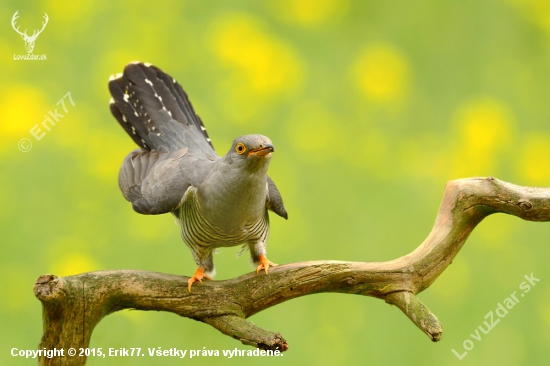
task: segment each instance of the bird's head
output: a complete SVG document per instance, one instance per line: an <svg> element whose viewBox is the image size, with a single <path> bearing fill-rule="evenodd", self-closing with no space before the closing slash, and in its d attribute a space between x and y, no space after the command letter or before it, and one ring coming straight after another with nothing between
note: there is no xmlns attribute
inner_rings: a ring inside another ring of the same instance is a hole
<svg viewBox="0 0 550 366"><path fill-rule="evenodd" d="M256 134L248 135L241 136L234 140L232 145L226 156L230 158L233 163L246 166L251 168L266 164L268 163L274 150L274 147L270 139L262 135Z"/></svg>

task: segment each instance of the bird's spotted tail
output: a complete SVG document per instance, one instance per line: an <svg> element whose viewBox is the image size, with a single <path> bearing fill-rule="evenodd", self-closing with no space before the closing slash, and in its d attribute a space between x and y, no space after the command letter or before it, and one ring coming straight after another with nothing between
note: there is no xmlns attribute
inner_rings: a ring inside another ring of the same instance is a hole
<svg viewBox="0 0 550 366"><path fill-rule="evenodd" d="M206 152L214 150L213 146L202 122L194 110L186 94L176 80L155 66L138 62L127 64L123 73L110 77L109 88L112 98L110 104L111 112L124 129L140 147L150 150L171 151L186 147L192 150L197 149Z"/></svg>

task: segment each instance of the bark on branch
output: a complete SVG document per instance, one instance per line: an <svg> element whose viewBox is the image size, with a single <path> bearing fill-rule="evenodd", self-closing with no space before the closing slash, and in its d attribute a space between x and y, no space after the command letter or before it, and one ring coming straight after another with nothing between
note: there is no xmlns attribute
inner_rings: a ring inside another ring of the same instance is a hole
<svg viewBox="0 0 550 366"><path fill-rule="evenodd" d="M50 274L39 277L34 288L35 295L43 303L43 320L44 332L39 349L84 348L88 346L93 329L104 316L123 309L167 311L207 323L224 333L246 344L263 349L285 351L289 346L280 334L265 330L247 321L247 317L288 300L313 293L334 292L363 295L379 298L398 307L434 342L442 338L442 326L435 316L415 295L428 288L451 262L477 224L489 215L500 212L513 215L528 221L550 221L550 188L522 187L490 177L462 179L448 182L434 226L427 238L416 250L400 258L385 262L370 262L315 261L287 264L270 268L269 275L250 273L233 279L221 281L206 281L201 285L193 286L193 293L186 292L188 277L142 271L122 270L100 271L60 278ZM40 358L40 363L46 365L76 365L85 363L86 358L72 357Z"/></svg>

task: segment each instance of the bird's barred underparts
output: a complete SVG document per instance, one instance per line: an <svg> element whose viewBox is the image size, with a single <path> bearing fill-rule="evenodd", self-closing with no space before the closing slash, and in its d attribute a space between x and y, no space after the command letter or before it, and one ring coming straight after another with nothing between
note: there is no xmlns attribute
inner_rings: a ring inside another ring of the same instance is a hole
<svg viewBox="0 0 550 366"><path fill-rule="evenodd" d="M238 245L244 243L260 243L260 252L256 248L255 255L266 254L262 249L268 238L269 234L269 218L267 214L260 216L257 221L248 225L241 230L232 234L224 233L210 223L202 216L197 208L197 204L196 200L192 198L184 201L177 212L178 222L181 227L181 234L183 240L191 250L196 264L204 267L206 274L214 273L214 267L212 259L212 253L213 247L229 247ZM212 245L212 243L217 243L217 245Z"/></svg>

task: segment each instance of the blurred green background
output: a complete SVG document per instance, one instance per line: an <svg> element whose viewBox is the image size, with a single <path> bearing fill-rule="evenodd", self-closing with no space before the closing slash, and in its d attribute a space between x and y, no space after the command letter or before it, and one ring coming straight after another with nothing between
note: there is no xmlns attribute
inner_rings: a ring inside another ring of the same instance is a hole
<svg viewBox="0 0 550 366"><path fill-rule="evenodd" d="M117 186L118 169L125 155L135 146L109 113L107 79L134 59L153 63L175 77L183 86L206 125L219 154L225 154L235 136L256 132L269 136L277 147L269 171L282 193L290 216L288 222L272 215L268 258L278 263L312 260L386 261L410 252L422 242L432 227L446 181L463 177L491 175L521 185L550 186L550 2L541 0L505 0L353 1L349 0L197 1L40 1L23 3L11 0L0 2L0 220L1 244L0 364L35 364L9 355L11 348L36 349L41 336L41 305L32 292L35 279L46 272L64 276L95 270L136 269L190 275L196 268L171 216L140 216L123 198ZM434 344L397 309L373 298L338 294L311 295L284 303L249 318L256 324L282 334L291 346L282 358L198 358L184 361L193 364L290 364L341 365L348 364L499 365L546 364L550 358L550 224L528 222L498 214L480 223L452 264L420 298L438 317L444 326L443 341ZM166 313L124 311L105 317L93 334L91 347L153 347L191 349L250 349L207 325ZM519 287L524 275L532 273L541 281L460 361L450 350L464 351L462 344L484 322L484 316ZM13 54L26 54L23 41L9 23L17 9L21 30L38 28L45 12L50 22L37 40L33 54L47 54L47 61L14 61ZM234 259L239 248L227 248L215 257L219 280L252 271L247 255ZM70 91L75 104L53 128L38 142L29 132ZM181 365L177 358L90 358L88 365ZM18 149L19 139L30 138L33 148L25 153Z"/></svg>

